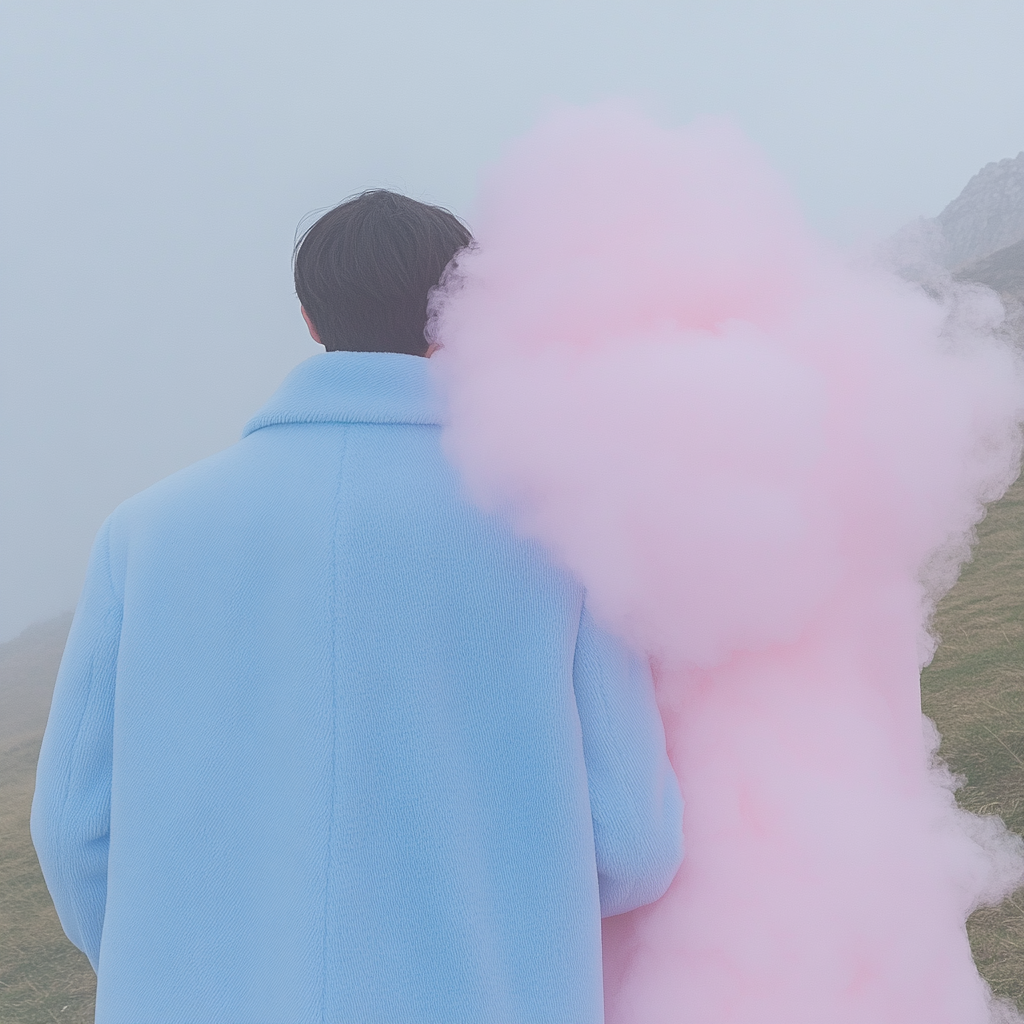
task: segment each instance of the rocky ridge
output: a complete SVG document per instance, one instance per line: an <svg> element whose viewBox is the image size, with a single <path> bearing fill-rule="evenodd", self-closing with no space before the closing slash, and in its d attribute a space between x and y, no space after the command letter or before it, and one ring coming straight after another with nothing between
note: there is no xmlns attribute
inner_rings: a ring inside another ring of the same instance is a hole
<svg viewBox="0 0 1024 1024"><path fill-rule="evenodd" d="M1024 151L1015 158L1009 158L988 164L971 179L960 194L935 219L943 240L943 262L948 269L956 271L1024 240Z"/></svg>
<svg viewBox="0 0 1024 1024"><path fill-rule="evenodd" d="M905 278L918 283L937 296L947 294L953 282L981 284L999 293L1007 312L1007 325L1013 333L1024 333L1024 151L1017 156L990 163L972 177L960 194L935 218L920 218L906 225L881 246L877 254L883 264Z"/></svg>

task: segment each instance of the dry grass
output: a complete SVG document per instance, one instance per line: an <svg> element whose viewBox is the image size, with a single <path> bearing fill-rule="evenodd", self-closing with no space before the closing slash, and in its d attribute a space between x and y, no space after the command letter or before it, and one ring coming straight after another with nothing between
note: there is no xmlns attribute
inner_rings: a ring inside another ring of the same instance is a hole
<svg viewBox="0 0 1024 1024"><path fill-rule="evenodd" d="M0 1020L6 1024L89 1024L94 1016L95 977L87 960L64 936L42 878L29 835L28 824L34 773L40 738L38 734L7 744L0 756L0 833L4 838L0 848L0 904L4 908L0 936Z"/></svg>
<svg viewBox="0 0 1024 1024"><path fill-rule="evenodd" d="M975 556L937 612L935 628L942 641L933 663L922 675L922 698L925 711L935 720L942 735L941 754L967 781L957 796L962 806L977 813L999 814L1015 832L1024 833L1024 481L1018 481L1004 499L992 508L980 528ZM996 992L1024 1006L1024 889L999 907L980 910L972 916L968 928L978 966Z"/></svg>

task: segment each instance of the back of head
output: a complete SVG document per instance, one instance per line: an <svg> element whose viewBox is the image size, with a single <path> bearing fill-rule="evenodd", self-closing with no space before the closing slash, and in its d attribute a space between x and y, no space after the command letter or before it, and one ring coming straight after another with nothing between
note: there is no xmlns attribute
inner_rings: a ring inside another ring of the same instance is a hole
<svg viewBox="0 0 1024 1024"><path fill-rule="evenodd" d="M294 254L295 291L327 351L383 351L425 355L428 344L424 336L428 294L453 256L473 239L469 232L449 211L385 190L372 190L346 201L319 218L300 238Z"/></svg>

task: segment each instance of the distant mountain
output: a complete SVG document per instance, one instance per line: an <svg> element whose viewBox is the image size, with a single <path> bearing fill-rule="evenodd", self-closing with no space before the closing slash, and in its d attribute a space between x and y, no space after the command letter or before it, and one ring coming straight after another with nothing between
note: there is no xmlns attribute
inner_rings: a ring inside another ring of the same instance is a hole
<svg viewBox="0 0 1024 1024"><path fill-rule="evenodd" d="M935 295L944 294L952 280L980 283L1000 293L1015 330L1024 330L1024 151L1017 156L988 164L971 179L960 194L936 218L920 218L906 225L879 247L877 255L885 265L908 280L918 282Z"/></svg>
<svg viewBox="0 0 1024 1024"><path fill-rule="evenodd" d="M958 270L1024 240L1024 151L1015 158L1009 158L988 164L971 179L960 194L935 219L944 241L942 262L951 270Z"/></svg>

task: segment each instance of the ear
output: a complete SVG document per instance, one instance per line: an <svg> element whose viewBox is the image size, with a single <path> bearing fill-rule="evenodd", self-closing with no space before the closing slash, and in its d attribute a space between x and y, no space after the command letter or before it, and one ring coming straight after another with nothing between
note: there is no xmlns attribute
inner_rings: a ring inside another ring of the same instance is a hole
<svg viewBox="0 0 1024 1024"><path fill-rule="evenodd" d="M310 318L304 307L300 307L302 316L309 331L310 335L315 342L322 345L323 343L320 338L319 334L314 324Z"/></svg>

